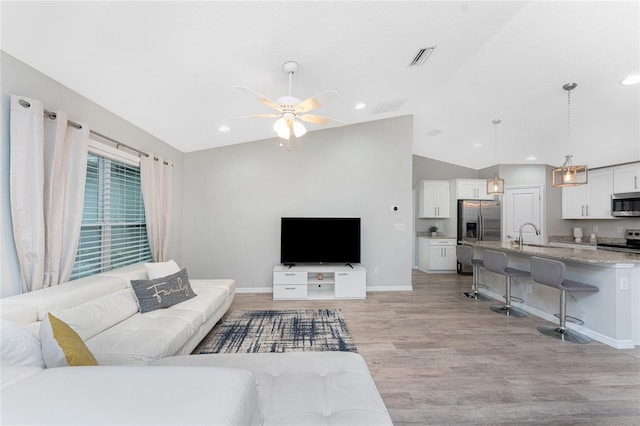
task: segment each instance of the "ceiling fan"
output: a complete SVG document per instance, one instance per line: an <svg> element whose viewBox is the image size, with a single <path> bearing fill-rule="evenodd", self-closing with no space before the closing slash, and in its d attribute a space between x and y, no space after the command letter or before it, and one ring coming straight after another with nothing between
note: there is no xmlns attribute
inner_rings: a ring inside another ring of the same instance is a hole
<svg viewBox="0 0 640 426"><path fill-rule="evenodd" d="M338 97L337 92L330 90L316 95L302 101L291 95L292 81L293 74L298 70L298 64L294 61L288 61L283 64L282 69L289 75L288 95L279 97L275 102L244 86L237 86L235 87L253 96L257 100L262 103L277 111L279 113L263 114L258 114L241 117L235 117L232 119L249 118L278 118L272 126L278 137L289 140L292 134L297 138L306 134L307 130L301 121L322 125L333 124L346 124L344 122L323 116L307 113L333 100Z"/></svg>

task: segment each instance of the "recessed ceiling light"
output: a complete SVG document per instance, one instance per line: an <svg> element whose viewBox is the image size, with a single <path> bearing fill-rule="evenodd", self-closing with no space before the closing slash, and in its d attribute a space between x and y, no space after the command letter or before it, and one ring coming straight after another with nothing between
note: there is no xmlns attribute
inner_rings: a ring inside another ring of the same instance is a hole
<svg viewBox="0 0 640 426"><path fill-rule="evenodd" d="M219 132L225 133L230 131L230 127L226 125L222 125L218 128Z"/></svg>
<svg viewBox="0 0 640 426"><path fill-rule="evenodd" d="M354 108L357 110L360 110L365 108L366 106L366 104L361 102L357 104L356 104Z"/></svg>
<svg viewBox="0 0 640 426"><path fill-rule="evenodd" d="M527 156L526 159L528 161L535 161L537 158L534 156Z"/></svg>
<svg viewBox="0 0 640 426"><path fill-rule="evenodd" d="M634 74L636 75L631 75L626 78L620 82L623 85L632 85L639 84L640 82L640 74Z"/></svg>
<svg viewBox="0 0 640 426"><path fill-rule="evenodd" d="M480 143L474 143L472 146L475 148L481 148L482 146L482 144Z"/></svg>

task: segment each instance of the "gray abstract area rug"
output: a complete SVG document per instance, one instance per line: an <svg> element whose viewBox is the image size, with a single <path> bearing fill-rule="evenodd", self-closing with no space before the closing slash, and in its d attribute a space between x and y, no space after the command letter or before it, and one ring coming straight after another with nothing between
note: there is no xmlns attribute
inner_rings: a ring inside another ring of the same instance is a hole
<svg viewBox="0 0 640 426"><path fill-rule="evenodd" d="M198 354L223 353L288 352L299 351L340 351L357 352L356 347L346 325L341 311L334 309L323 309L319 310L268 310L252 311L234 310L208 334L193 353Z"/></svg>

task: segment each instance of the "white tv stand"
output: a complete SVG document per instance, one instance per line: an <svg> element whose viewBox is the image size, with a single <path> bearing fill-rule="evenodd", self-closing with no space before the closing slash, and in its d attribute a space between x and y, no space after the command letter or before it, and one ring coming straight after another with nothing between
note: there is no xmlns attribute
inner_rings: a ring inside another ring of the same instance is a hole
<svg viewBox="0 0 640 426"><path fill-rule="evenodd" d="M352 267L339 265L306 265L294 266L276 265L273 270L273 300L288 299L306 300L333 299L366 299L366 269L357 264Z"/></svg>

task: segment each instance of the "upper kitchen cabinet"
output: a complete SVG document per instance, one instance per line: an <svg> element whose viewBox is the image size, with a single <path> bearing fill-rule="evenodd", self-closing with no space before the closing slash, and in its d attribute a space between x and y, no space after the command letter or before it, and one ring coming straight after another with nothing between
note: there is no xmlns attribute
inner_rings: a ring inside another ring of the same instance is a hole
<svg viewBox="0 0 640 426"><path fill-rule="evenodd" d="M449 181L425 180L419 181L419 218L450 218L450 213L449 200L450 188Z"/></svg>
<svg viewBox="0 0 640 426"><path fill-rule="evenodd" d="M487 193L487 181L483 179L454 179L455 191L455 196L457 200L464 199L475 199L482 200L493 199L493 196L489 196Z"/></svg>
<svg viewBox="0 0 640 426"><path fill-rule="evenodd" d="M640 162L616 167L613 170L613 193L623 193L636 192L640 191Z"/></svg>
<svg viewBox="0 0 640 426"><path fill-rule="evenodd" d="M588 171L588 183L580 186L562 188L562 219L613 219L611 212L611 196L614 191L614 177L612 169Z"/></svg>

